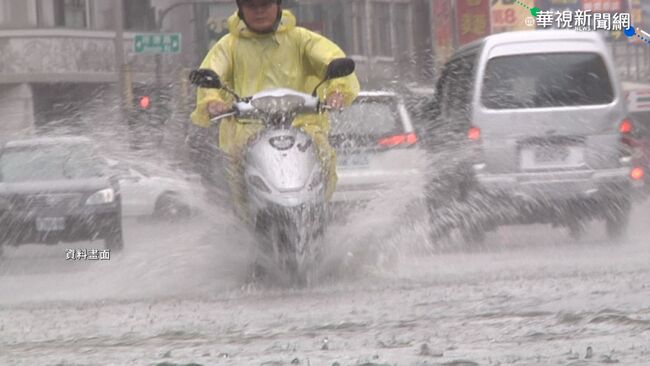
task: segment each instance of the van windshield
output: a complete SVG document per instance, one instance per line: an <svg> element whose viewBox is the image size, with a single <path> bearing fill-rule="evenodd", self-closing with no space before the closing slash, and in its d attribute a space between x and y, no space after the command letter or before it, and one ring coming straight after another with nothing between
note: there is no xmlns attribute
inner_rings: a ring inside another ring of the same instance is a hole
<svg viewBox="0 0 650 366"><path fill-rule="evenodd" d="M491 109L547 108L552 107L609 104L614 98L614 93L606 66L601 56L595 53L547 53L545 54L532 54L496 57L490 60L486 67L482 88L481 99L484 106Z"/></svg>

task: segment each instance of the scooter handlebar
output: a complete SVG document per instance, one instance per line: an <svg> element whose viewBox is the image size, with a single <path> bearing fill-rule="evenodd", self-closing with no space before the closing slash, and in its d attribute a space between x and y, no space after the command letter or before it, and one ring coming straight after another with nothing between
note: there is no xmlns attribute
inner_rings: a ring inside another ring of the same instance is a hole
<svg viewBox="0 0 650 366"><path fill-rule="evenodd" d="M234 116L238 116L238 111L234 109L232 109L227 112L214 117L210 118L210 122L214 124L216 124L220 122L223 119Z"/></svg>
<svg viewBox="0 0 650 366"><path fill-rule="evenodd" d="M249 98L245 98L244 101L236 102L231 109L224 113L209 119L213 123L217 123L224 119L229 117L250 118L259 118L262 114L250 104ZM323 111L333 111L335 109L328 105L317 100L316 102L307 104L295 111L298 113L317 113Z"/></svg>

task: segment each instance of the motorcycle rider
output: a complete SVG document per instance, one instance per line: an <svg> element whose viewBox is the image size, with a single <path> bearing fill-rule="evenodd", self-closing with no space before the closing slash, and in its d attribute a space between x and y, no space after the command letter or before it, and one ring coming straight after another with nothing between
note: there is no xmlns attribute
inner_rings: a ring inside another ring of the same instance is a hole
<svg viewBox="0 0 650 366"><path fill-rule="evenodd" d="M271 88L288 88L309 94L325 75L327 66L333 59L345 57L344 52L333 42L318 34L296 25L296 18L291 12L281 7L281 0L237 0L238 11L228 19L229 33L220 39L207 54L200 67L214 70L225 84L241 96L250 96ZM237 214L246 221L250 220L246 210L242 160L245 146L250 138L263 127L260 123L229 118L220 122L219 147L228 157L229 184ZM324 114L299 115L292 124L311 136L318 149L326 175L326 201L331 198L337 182L336 167L336 153L329 144L328 137L330 128L328 116ZM232 96L221 90L198 88L197 93L197 105L191 117L194 124L201 127L209 127L211 118L229 111L233 102ZM346 77L329 81L319 88L319 96L334 110L351 104L358 94L360 87L357 77L353 74Z"/></svg>

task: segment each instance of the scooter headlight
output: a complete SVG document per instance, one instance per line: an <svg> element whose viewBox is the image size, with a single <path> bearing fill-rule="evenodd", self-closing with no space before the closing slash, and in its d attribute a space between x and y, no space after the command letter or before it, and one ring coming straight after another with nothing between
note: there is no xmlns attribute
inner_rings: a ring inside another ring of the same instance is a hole
<svg viewBox="0 0 650 366"><path fill-rule="evenodd" d="M249 177L249 182L251 185L259 190L270 194L271 192L270 188L269 188L259 176L253 175Z"/></svg>
<svg viewBox="0 0 650 366"><path fill-rule="evenodd" d="M112 188L108 188L97 192L92 195L86 200L86 204L89 205L106 204L114 202L115 198L115 192Z"/></svg>
<svg viewBox="0 0 650 366"><path fill-rule="evenodd" d="M268 96L256 98L251 101L251 105L257 109L265 113L279 113L288 111L292 111L304 105L306 101L302 97L294 95L285 95L281 96Z"/></svg>

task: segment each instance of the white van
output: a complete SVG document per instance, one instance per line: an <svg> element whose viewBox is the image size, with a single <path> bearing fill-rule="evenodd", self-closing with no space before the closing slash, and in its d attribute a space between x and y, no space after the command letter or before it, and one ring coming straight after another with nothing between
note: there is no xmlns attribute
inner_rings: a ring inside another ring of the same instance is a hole
<svg viewBox="0 0 650 366"><path fill-rule="evenodd" d="M471 190L480 195L487 212L481 213L481 220L464 220L464 230L472 240L481 241L485 232L500 225L530 223L547 223L568 228L573 237L580 236L585 220L605 219L609 237L620 237L625 231L630 210L631 172L629 150L622 141L622 137L631 130L622 89L610 54L600 35L594 32L578 32L571 30L548 30L501 33L462 47L445 66L437 85L437 100L440 110L439 118L466 131L466 142L472 153L468 158L473 169Z"/></svg>

